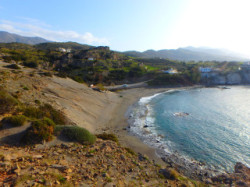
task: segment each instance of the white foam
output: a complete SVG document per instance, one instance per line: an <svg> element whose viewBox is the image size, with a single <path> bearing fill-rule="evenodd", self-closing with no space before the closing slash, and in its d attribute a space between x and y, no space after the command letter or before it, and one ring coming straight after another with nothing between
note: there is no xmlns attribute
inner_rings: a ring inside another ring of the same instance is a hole
<svg viewBox="0 0 250 187"><path fill-rule="evenodd" d="M173 92L177 90L169 90L161 93L157 93L151 96L143 97L140 99L138 103L141 104L145 104L149 103L152 99L162 94L167 93Z"/></svg>
<svg viewBox="0 0 250 187"><path fill-rule="evenodd" d="M158 93L151 96L146 97L142 97L135 106L131 109L130 113L130 117L128 121L130 125L130 132L135 135L139 137L143 142L159 151L158 155L163 156L170 156L171 160L176 163L178 163L184 165L188 165L191 167L200 167L198 163L195 164L196 161L194 161L186 155L181 155L172 149L175 147L175 143L167 140L163 137L157 132L157 126L155 123L154 111L150 103L151 100L161 94L177 91L175 90L170 90L162 93Z"/></svg>

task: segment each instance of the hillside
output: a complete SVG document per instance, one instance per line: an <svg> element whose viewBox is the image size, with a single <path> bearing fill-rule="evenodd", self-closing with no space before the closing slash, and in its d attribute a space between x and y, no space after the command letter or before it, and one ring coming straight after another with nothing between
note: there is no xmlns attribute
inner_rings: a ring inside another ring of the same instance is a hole
<svg viewBox="0 0 250 187"><path fill-rule="evenodd" d="M111 50L106 46L99 46L99 47L84 45L72 42L60 43L50 42L52 43L45 43L36 45L32 45L15 43L0 43L0 59L2 58L6 62L14 62L28 67L45 69L57 71L59 76L65 77L69 77L79 82L84 82L90 84L97 84L99 83L111 85L110 84L122 83L126 81L133 81L142 77L147 73L146 68L143 64L138 62L135 60L117 52Z"/></svg>
<svg viewBox="0 0 250 187"><path fill-rule="evenodd" d="M32 45L42 43L49 42L51 42L43 38L39 37L27 37L11 33L6 32L4 31L0 31L0 43L19 43L30 44Z"/></svg>
<svg viewBox="0 0 250 187"><path fill-rule="evenodd" d="M17 185L21 186L48 185L56 186L65 185L69 186L88 185L108 186L112 185L125 186L205 186L205 183L217 186L221 184L249 184L249 169L238 162L235 168L236 174L224 174L216 176L208 171L192 170L187 176L183 176L183 167L169 161L165 163L158 157L154 149L145 145L136 137L128 133L129 128L125 114L129 106L136 102L139 98L168 90L164 88L152 89L141 88L121 91L117 93L95 91L83 84L78 83L68 78L61 78L53 76L46 71L20 66L16 67L0 61L0 147L0 185ZM91 134L81 135L82 128L85 128L98 137L96 141L91 143L89 138ZM33 132L32 128L42 128ZM25 118L23 122L18 120ZM103 134L103 132L115 134ZM120 144L114 143L119 140ZM74 134L73 128L77 130ZM46 125L42 123L50 122ZM43 139L36 139L38 137Z"/></svg>
<svg viewBox="0 0 250 187"><path fill-rule="evenodd" d="M143 52L133 51L127 51L122 54L124 54L132 57L147 58L166 58L171 60L186 61L243 61L247 60L247 59L235 53L223 50L217 49L205 48L201 48L188 47L184 48L173 49L157 50L159 51L152 50L148 50Z"/></svg>

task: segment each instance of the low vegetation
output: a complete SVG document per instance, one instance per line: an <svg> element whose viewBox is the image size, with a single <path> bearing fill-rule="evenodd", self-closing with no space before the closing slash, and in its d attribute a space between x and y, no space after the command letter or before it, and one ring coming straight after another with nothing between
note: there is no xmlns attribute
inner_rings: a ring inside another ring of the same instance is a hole
<svg viewBox="0 0 250 187"><path fill-rule="evenodd" d="M113 134L103 133L102 134L98 134L96 135L98 139L99 138L103 140L109 140L113 141L117 143L119 142L117 136Z"/></svg>
<svg viewBox="0 0 250 187"><path fill-rule="evenodd" d="M6 117L2 120L2 123L6 123L11 125L15 127L21 126L24 125L27 120L27 117L23 115L12 115L14 116Z"/></svg>
<svg viewBox="0 0 250 187"><path fill-rule="evenodd" d="M16 64L12 64L5 66L6 67L12 69L22 69Z"/></svg>
<svg viewBox="0 0 250 187"><path fill-rule="evenodd" d="M50 118L55 124L60 125L65 125L66 123L66 119L62 112L59 111L55 109L49 104L45 104L38 107L34 107L30 106L25 108L24 111L24 115L31 118L36 119L41 119L45 117Z"/></svg>
<svg viewBox="0 0 250 187"><path fill-rule="evenodd" d="M55 123L50 119L45 117L45 118L37 120L35 120L31 123L31 127L27 129L27 130L24 136L23 137L22 142L27 144L31 144L40 143L44 141L48 141L52 140L53 134L54 133Z"/></svg>
<svg viewBox="0 0 250 187"><path fill-rule="evenodd" d="M71 141L75 141L85 145L87 145L95 143L96 139L96 136L92 134L87 130L83 128L76 126L56 126L55 132L57 135L61 135L65 137L69 140Z"/></svg>
<svg viewBox="0 0 250 187"><path fill-rule="evenodd" d="M0 114L3 114L13 112L13 110L17 107L19 103L17 99L12 96L7 92L4 90L0 88Z"/></svg>

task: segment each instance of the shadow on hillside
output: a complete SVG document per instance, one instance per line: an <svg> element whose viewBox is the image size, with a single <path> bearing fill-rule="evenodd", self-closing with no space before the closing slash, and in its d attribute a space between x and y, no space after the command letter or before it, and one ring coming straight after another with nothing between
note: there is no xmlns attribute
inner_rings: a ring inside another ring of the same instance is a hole
<svg viewBox="0 0 250 187"><path fill-rule="evenodd" d="M22 144L20 142L27 129L28 127L29 129L30 125L27 125L19 127L13 127L9 125L4 125L0 131L0 145L4 145L21 146Z"/></svg>

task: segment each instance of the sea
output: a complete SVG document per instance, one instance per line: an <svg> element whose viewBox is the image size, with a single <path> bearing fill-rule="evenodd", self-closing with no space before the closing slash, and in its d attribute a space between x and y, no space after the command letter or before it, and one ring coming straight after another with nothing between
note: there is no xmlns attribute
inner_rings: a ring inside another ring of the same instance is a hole
<svg viewBox="0 0 250 187"><path fill-rule="evenodd" d="M130 132L138 137L147 144L155 148L161 156L168 157L171 161L186 165L195 163L200 166L218 171L232 172L237 161L250 167L250 86L231 86L229 87L201 88L174 90L169 90L165 92L156 94L152 96L142 98L130 109L129 116Z"/></svg>

